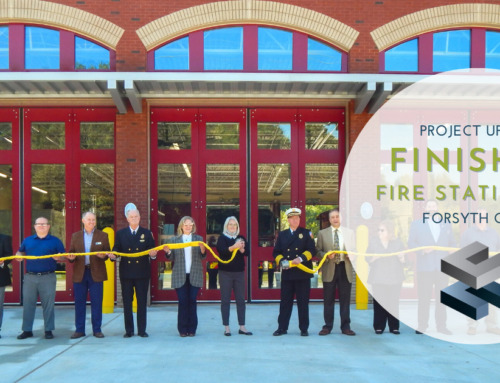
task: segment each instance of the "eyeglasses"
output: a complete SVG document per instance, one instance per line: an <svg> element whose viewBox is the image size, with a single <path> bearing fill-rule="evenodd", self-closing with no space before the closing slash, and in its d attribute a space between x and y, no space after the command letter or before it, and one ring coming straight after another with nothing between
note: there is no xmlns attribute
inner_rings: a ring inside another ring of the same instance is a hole
<svg viewBox="0 0 500 383"><path fill-rule="evenodd" d="M35 226L48 226L51 224L47 223L35 223Z"/></svg>
<svg viewBox="0 0 500 383"><path fill-rule="evenodd" d="M183 226L194 226L194 224L192 223L184 223Z"/></svg>

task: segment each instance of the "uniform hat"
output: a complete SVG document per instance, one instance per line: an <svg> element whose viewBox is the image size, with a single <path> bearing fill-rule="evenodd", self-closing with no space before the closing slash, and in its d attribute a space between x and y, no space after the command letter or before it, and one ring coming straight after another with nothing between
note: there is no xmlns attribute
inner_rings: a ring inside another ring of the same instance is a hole
<svg viewBox="0 0 500 383"><path fill-rule="evenodd" d="M289 208L291 209L287 209L285 213L287 217L288 218L294 216L300 216L301 214L301 209L297 208Z"/></svg>
<svg viewBox="0 0 500 383"><path fill-rule="evenodd" d="M125 207L124 209L125 217L128 218L127 215L130 210L137 210L137 209L136 205L132 203L128 203Z"/></svg>

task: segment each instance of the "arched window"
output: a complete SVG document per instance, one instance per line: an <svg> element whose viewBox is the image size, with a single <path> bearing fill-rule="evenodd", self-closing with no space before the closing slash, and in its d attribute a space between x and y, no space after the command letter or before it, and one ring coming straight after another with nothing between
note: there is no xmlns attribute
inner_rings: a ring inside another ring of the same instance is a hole
<svg viewBox="0 0 500 383"><path fill-rule="evenodd" d="M347 53L329 45L319 40L302 33L274 27L253 25L245 25L214 28L193 32L156 48L148 53L148 70L153 71L230 71L253 72L306 72L310 71L325 72L347 72Z"/></svg>
<svg viewBox="0 0 500 383"><path fill-rule="evenodd" d="M485 68L500 69L500 32L488 30L484 28L461 29L431 32L422 35L394 46L380 53L380 72L386 72L437 73L456 69L473 68Z"/></svg>
<svg viewBox="0 0 500 383"><path fill-rule="evenodd" d="M47 70L82 71L93 70L104 71L115 70L115 52L70 31L60 30L33 25L12 24L0 26L0 70L20 71ZM9 50L9 47L16 47L16 49Z"/></svg>

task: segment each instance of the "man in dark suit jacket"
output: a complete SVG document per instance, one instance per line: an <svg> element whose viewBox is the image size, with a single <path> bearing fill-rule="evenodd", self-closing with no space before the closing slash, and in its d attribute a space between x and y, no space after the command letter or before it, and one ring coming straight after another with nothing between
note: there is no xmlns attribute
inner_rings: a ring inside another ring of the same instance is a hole
<svg viewBox="0 0 500 383"><path fill-rule="evenodd" d="M449 279L447 275L441 272L441 259L449 253L430 249L417 252L417 276L418 298L418 325L416 333L421 334L427 330L430 313L430 306L433 289L435 298L435 316L437 331L446 335L452 334L446 327L446 307L440 301L440 291L448 285ZM423 246L430 246L453 247L456 245L453 235L451 225L447 224L437 224L428 219L424 224L423 220L417 220L412 223L409 236L408 243L409 248L415 248ZM433 200L427 201L425 211L428 212L430 217L439 210L437 202Z"/></svg>
<svg viewBox="0 0 500 383"><path fill-rule="evenodd" d="M88 292L90 296L91 306L91 315L93 335L98 338L103 338L104 336L101 330L102 318L103 281L107 280L107 274L105 262L107 258L107 253L110 249L108 235L100 230L96 229L96 215L91 212L87 212L82 215L82 222L84 226L84 230L73 233L68 253L80 253L102 251L102 254L88 256L79 256L69 255L68 258L74 265L73 272L73 279L75 306L75 332L71 335L70 339L77 339L85 336L86 302Z"/></svg>
<svg viewBox="0 0 500 383"><path fill-rule="evenodd" d="M303 271L296 267L289 268L289 263L297 265L301 263L307 267L312 268L312 263L311 259L316 253L315 245L309 230L299 227L300 221L301 210L297 208L291 208L286 211L286 213L290 228L279 233L273 252L277 266L282 262L280 313L278 319L278 328L272 335L279 336L287 333L288 328L293 306L294 295L296 296L297 302L299 322L299 328L301 332L301 336L308 336L309 318L309 311L310 281L312 274Z"/></svg>
<svg viewBox="0 0 500 383"><path fill-rule="evenodd" d="M4 303L5 293L6 286L11 285L11 279L10 270L8 266L11 261L0 261L0 331L1 327L3 318L3 307ZM12 256L13 254L12 246L10 237L6 235L0 234L0 258L5 257Z"/></svg>
<svg viewBox="0 0 500 383"><path fill-rule="evenodd" d="M134 334L134 326L132 308L133 295L135 290L137 298L137 321L138 335L142 337L149 337L146 331L147 317L147 297L151 273L150 258L155 259L157 254L157 250L150 250L148 255L137 257L125 257L120 261L119 270L122 292L124 312L125 331L124 338L131 338ZM140 214L138 210L134 208L127 211L126 215L129 226L120 230L116 233L113 251L124 253L135 253L151 249L155 247L155 242L151 231L145 228L139 226L140 220ZM110 259L116 259L115 255L110 255Z"/></svg>

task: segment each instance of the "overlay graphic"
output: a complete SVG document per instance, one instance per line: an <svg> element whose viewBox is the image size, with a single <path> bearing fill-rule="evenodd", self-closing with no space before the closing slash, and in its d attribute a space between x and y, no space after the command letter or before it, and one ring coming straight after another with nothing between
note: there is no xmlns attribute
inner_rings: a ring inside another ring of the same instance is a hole
<svg viewBox="0 0 500 383"><path fill-rule="evenodd" d="M343 218L342 224L360 233L356 247L347 251L377 255L350 257L357 275L376 303L417 333L456 343L481 344L500 343L500 316L498 308L493 305L477 305L476 314L466 316L449 301L441 302L441 290L448 297L463 297L459 291L476 292L483 301L496 303L496 283L499 257L473 259L465 267L454 253L471 255L476 252L467 246L479 242L492 253L500 253L500 71L472 69L445 73L426 77L397 93L374 115L359 134L349 154L342 178L339 206ZM464 273L475 276L479 285L468 279L463 280ZM455 266L463 273L449 272ZM361 233L369 234L368 244ZM457 279L466 286L455 285ZM443 259L448 265L440 268Z"/></svg>
<svg viewBox="0 0 500 383"><path fill-rule="evenodd" d="M441 291L441 302L450 307L475 320L480 319L488 315L488 302L500 308L500 285L494 281L500 277L500 253L490 258L488 248L479 242L475 242L442 259L441 264L441 270L448 275L459 280Z"/></svg>

